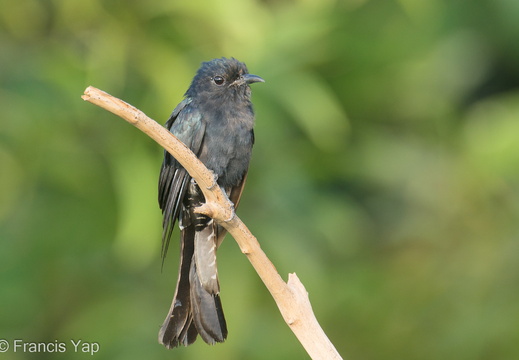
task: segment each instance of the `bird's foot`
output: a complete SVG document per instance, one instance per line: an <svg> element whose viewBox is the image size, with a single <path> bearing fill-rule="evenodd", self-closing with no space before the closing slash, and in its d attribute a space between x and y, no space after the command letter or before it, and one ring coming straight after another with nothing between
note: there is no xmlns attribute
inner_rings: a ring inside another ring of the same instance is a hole
<svg viewBox="0 0 519 360"><path fill-rule="evenodd" d="M211 190L215 188L215 186L217 186L218 175L214 173L213 174L213 184L212 182L211 186L207 187L208 190Z"/></svg>
<svg viewBox="0 0 519 360"><path fill-rule="evenodd" d="M223 220L227 223L234 219L235 215L236 217L235 207L231 202L230 207L230 216L229 218L225 220Z"/></svg>

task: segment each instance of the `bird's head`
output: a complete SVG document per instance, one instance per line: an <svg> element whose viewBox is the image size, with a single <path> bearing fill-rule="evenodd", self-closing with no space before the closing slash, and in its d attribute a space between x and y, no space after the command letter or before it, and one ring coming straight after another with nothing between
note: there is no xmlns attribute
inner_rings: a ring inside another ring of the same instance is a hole
<svg viewBox="0 0 519 360"><path fill-rule="evenodd" d="M204 101L211 101L246 100L250 100L250 89L249 84L256 82L265 82L262 78L256 75L249 74L246 65L233 58L221 58L202 63L202 64L194 78L186 94L187 97Z"/></svg>

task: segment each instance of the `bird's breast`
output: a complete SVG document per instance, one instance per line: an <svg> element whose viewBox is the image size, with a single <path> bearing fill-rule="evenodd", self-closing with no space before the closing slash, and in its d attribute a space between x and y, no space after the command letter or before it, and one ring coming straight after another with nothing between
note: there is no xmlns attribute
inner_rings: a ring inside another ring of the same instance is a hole
<svg viewBox="0 0 519 360"><path fill-rule="evenodd" d="M221 114L208 121L200 155L199 156L201 161L218 176L218 183L224 187L229 187L238 185L248 169L251 156L253 141L253 135L252 131L254 120L252 112L234 112L236 113Z"/></svg>

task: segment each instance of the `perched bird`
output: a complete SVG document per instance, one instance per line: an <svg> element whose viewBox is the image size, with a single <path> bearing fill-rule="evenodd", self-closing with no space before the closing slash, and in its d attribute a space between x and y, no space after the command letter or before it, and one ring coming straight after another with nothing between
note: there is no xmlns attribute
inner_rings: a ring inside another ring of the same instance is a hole
<svg viewBox="0 0 519 360"><path fill-rule="evenodd" d="M219 294L220 290L217 272L216 251L227 232L209 217L194 212L195 208L204 203L204 196L197 184L186 171L169 153L165 152L159 180L159 204L163 214L162 261L166 255L174 225L178 218L181 234L181 253L178 280L171 307L159 333L159 342L168 348L176 347L181 344L186 346L194 342L199 334L206 343L223 342L227 336L227 329ZM176 107L165 126L195 153L208 169L212 170L217 178L217 182L237 208L245 182L254 141L253 127L254 123L250 84L264 81L261 77L249 74L246 65L234 59L221 58L202 63L185 95L185 99Z"/></svg>

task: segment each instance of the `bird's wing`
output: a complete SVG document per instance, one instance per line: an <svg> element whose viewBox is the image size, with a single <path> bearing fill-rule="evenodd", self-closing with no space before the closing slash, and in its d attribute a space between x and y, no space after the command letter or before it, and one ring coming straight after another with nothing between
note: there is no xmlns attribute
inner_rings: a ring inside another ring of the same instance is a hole
<svg viewBox="0 0 519 360"><path fill-rule="evenodd" d="M166 255L174 226L182 207L182 202L191 178L187 172L169 153L165 151L159 179L159 204L163 214L162 255L163 262ZM184 99L175 109L165 126L180 140L187 146L198 156L204 136L205 130L205 124L199 111L190 105L190 99Z"/></svg>

